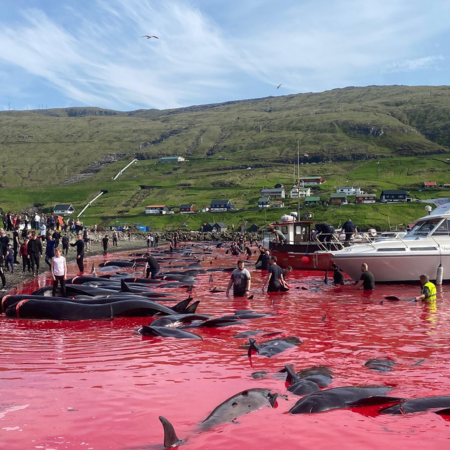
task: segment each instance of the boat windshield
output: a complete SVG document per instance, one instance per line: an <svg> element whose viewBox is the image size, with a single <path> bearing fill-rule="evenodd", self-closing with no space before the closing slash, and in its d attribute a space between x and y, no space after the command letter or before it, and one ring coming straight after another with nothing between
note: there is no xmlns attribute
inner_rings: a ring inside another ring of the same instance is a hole
<svg viewBox="0 0 450 450"><path fill-rule="evenodd" d="M409 236L427 236L431 233L434 235L448 235L449 233L448 221L440 218L430 219L418 222L413 228L409 234Z"/></svg>

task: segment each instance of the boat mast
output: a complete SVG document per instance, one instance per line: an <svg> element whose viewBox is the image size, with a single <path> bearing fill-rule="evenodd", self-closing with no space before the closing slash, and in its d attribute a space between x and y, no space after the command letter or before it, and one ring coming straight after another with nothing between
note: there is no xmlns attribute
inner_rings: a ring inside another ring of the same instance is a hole
<svg viewBox="0 0 450 450"><path fill-rule="evenodd" d="M300 184L299 161L299 138L298 140L298 146L297 151L298 149L297 156L297 176L298 174L297 183L297 198L298 202L297 207L297 220L300 220ZM294 228L294 232L295 234L295 230Z"/></svg>

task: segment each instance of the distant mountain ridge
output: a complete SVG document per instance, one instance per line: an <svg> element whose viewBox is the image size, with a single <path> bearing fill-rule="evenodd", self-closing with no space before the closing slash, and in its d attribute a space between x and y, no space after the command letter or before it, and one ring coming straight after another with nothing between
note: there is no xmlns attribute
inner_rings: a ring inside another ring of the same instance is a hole
<svg viewBox="0 0 450 450"><path fill-rule="evenodd" d="M0 155L2 185L6 187L57 184L91 167L108 155L123 155L124 161L137 157L151 160L161 156L178 155L207 164L213 169L224 160L230 160L236 165L256 163L294 163L299 149L301 162L348 161L399 156L411 156L450 153L450 87L367 86L336 89L320 93L297 94L192 106L168 110L144 109L126 112L94 107L78 107L16 111L4 111L0 113L0 141L3 151ZM94 176L101 176L102 170Z"/></svg>

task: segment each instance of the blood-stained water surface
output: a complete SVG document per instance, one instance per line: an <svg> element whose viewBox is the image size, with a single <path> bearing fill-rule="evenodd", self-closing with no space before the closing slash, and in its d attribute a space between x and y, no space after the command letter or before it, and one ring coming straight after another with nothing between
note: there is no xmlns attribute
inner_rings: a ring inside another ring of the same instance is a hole
<svg viewBox="0 0 450 450"><path fill-rule="evenodd" d="M282 294L262 294L263 273L254 269L254 260L246 264L252 275L252 299L226 297L224 292L210 293L211 288L225 289L231 273L220 271L197 275L192 297L201 302L197 312L217 317L245 309L271 314L261 318L245 320L240 324L218 328L191 329L204 340L181 340L170 338L144 338L134 332L136 328L153 320L147 317L75 322L0 318L0 449L163 449L163 429L157 417L164 416L171 421L185 449L267 449L284 448L307 449L450 449L450 421L432 411L402 415L378 415L381 406L356 407L313 414L292 415L287 412L299 398L286 390L285 374L278 372L287 364L293 364L296 370L323 364L334 373L329 388L363 385L391 386L390 396L409 398L450 394L450 311L448 286L438 287L438 297L435 305L405 301L389 302L383 296L394 295L406 300L419 294L419 286L393 285L379 286L370 294L353 290L351 284L340 287L324 285L324 273L296 271L289 275L290 292ZM215 407L231 396L250 388L266 388L281 395L275 409L268 406L203 431L199 425ZM253 337L259 343L274 337L262 337L266 333L279 332L275 337L296 336L303 342L270 358L255 354L249 359L245 348L248 338L234 338L237 333L260 329ZM204 269L234 267L237 260L220 249L204 256L198 248ZM389 371L371 370L364 365L371 358L387 358L394 363ZM44 274L16 291L28 293L50 282L48 276ZM187 295L185 288L163 288L162 292L174 292L180 299ZM250 374L261 371L267 372L267 378L255 379ZM105 258L96 256L87 262L97 264Z"/></svg>

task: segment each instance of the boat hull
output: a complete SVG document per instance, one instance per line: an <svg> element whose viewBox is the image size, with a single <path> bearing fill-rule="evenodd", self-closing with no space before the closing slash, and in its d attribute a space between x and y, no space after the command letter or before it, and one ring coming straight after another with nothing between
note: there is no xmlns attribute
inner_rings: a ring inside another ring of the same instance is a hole
<svg viewBox="0 0 450 450"><path fill-rule="evenodd" d="M439 264L442 263L444 280L450 281L450 255L428 254L417 254L393 255L367 254L360 254L349 255L341 254L333 254L332 261L354 280L358 281L361 275L361 264L367 263L377 282L418 282L420 275L425 274L429 276L431 280L435 280Z"/></svg>
<svg viewBox="0 0 450 450"><path fill-rule="evenodd" d="M284 268L290 265L294 270L323 271L331 269L331 253L322 251L323 252L307 253L309 254L292 252L275 249L271 249L271 255L276 256L278 265Z"/></svg>

